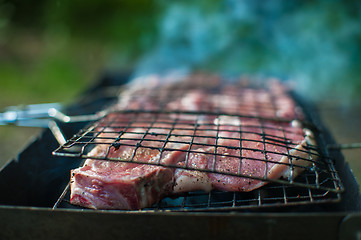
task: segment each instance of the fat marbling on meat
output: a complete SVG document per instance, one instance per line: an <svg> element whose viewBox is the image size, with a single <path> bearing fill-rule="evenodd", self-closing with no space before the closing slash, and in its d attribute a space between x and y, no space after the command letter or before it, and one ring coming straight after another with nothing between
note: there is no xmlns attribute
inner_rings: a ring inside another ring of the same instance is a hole
<svg viewBox="0 0 361 240"><path fill-rule="evenodd" d="M112 113L101 120L98 126L101 130L95 141L95 147L82 167L72 170L71 177L71 203L89 208L102 209L139 209L151 206L166 196L178 193L198 190L209 191L213 190L228 191L251 191L268 183L267 180L280 178L293 179L315 160L315 156L307 151L307 144L315 145L312 133L303 129L299 124L292 124L292 119L302 119L303 115L284 87L279 82L270 82L268 89L239 88L226 84L216 91L208 91L202 88L195 88L183 92L173 88L165 92L160 89L143 89L128 91L113 108L118 112ZM132 110L181 111L173 114L137 113L138 123L121 110ZM90 159L94 157L102 159L112 158L132 161L132 163ZM182 111L195 112L195 114L182 114ZM198 114L206 111L214 114ZM279 119L288 119L291 121L276 121Z"/></svg>
<svg viewBox="0 0 361 240"><path fill-rule="evenodd" d="M268 183L267 180L283 178L288 179L293 179L315 160L315 155L307 150L307 145L314 145L315 143L312 133L308 131L306 136L302 128L291 126L286 124L280 129L279 124L269 123L261 125L255 119L238 126L224 125L219 128L217 147L208 147L194 153L190 153L188 159L188 165L192 168L202 168L212 171L224 172L229 174L208 173L178 169L175 171L175 183L174 192L184 192L198 190L209 191L213 189L224 191L240 191L247 192L258 188ZM242 175L243 177L232 176L228 174ZM184 162L178 162L179 165L184 166Z"/></svg>

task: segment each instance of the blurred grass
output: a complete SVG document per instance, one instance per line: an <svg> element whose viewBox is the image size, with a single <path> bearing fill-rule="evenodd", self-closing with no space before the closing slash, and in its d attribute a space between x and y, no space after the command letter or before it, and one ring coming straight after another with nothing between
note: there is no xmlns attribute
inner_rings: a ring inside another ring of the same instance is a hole
<svg viewBox="0 0 361 240"><path fill-rule="evenodd" d="M155 7L152 1L114 1L110 0L102 1L44 1L38 1L35 6L27 2L15 1L0 1L0 78L1 82L0 95L0 108L10 105L62 101L68 102L86 88L102 74L109 66L109 59L116 57L116 63L119 68L130 68L142 51L152 43L152 36L155 26L156 15Z"/></svg>
<svg viewBox="0 0 361 240"><path fill-rule="evenodd" d="M95 75L99 73L104 64L106 53L99 45L94 44L92 45L88 44L89 50L84 49L84 44L71 41L64 43L60 47L58 42L62 40L58 38L44 39L36 35L31 35L28 33L12 33L11 38L17 39L13 41L10 39L9 43L5 47L8 52L7 56L3 57L8 59L0 63L0 77L2 87L0 91L0 103L2 107L9 105L61 101L72 98L88 85L90 80L94 80Z"/></svg>

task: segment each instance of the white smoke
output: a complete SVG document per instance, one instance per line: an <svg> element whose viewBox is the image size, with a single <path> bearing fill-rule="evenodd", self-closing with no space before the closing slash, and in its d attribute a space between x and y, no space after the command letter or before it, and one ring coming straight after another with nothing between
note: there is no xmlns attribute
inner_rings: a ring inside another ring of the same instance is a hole
<svg viewBox="0 0 361 240"><path fill-rule="evenodd" d="M345 102L357 96L354 85L353 77L357 76L355 64L360 64L360 47L356 37L361 35L361 14L349 16L347 6L341 1L315 1L309 4L302 1L292 1L270 0L266 1L238 0L225 0L206 3L184 1L160 2L165 10L163 17L159 24L159 39L157 45L142 58L135 72L135 77L150 74L165 74L173 71L185 73L195 69L199 69L226 74L259 74L277 76L293 79L299 92L312 98L327 97L331 94L342 96Z"/></svg>

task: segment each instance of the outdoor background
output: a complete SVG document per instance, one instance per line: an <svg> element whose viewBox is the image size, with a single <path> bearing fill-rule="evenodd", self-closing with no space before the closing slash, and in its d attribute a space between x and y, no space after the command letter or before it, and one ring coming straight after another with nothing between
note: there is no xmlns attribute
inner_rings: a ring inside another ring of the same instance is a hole
<svg viewBox="0 0 361 240"><path fill-rule="evenodd" d="M326 124L340 143L361 142L361 4L357 0L335 1L288 1L274 0L266 1L236 0L182 1L148 0L130 1L108 0L56 0L20 1L0 0L0 112L5 110L6 106L54 102L68 104L93 84L107 71L131 71L136 76L152 73L165 73L170 70L187 71L201 69L224 74L252 74L292 79L295 90L316 105ZM11 126L0 126L0 166L15 156L42 129ZM361 150L343 150L357 177L361 180Z"/></svg>

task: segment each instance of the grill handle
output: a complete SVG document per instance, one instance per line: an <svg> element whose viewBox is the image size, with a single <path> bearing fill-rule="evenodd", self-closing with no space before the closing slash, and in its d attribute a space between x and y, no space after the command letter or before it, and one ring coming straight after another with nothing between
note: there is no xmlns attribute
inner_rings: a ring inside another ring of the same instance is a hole
<svg viewBox="0 0 361 240"><path fill-rule="evenodd" d="M330 150L343 150L354 149L361 148L361 143L350 143L348 144L335 144L329 145L326 147Z"/></svg>
<svg viewBox="0 0 361 240"><path fill-rule="evenodd" d="M71 123L78 122L91 121L96 120L105 115L105 112L100 112L96 114L73 116L69 116L61 112L62 106L60 103L47 103L45 104L37 104L21 106L15 106L9 107L2 113L0 113L0 125L11 125L31 127L42 127L46 128L49 126L49 122L56 120L65 123Z"/></svg>
<svg viewBox="0 0 361 240"><path fill-rule="evenodd" d="M0 125L12 125L30 127L34 127L49 128L60 145L66 144L66 139L60 128L56 122L59 121L65 123L70 123L90 121L96 120L100 118L106 114L105 110L96 114L73 116L69 116L61 112L62 105L58 103L48 103L44 104L37 104L20 106L16 106L8 107L4 113L0 113Z"/></svg>
<svg viewBox="0 0 361 240"><path fill-rule="evenodd" d="M16 106L12 106L5 109L6 112L0 113L0 125L12 125L30 127L36 127L49 128L57 139L59 143L65 143L65 140L60 133L60 129L55 122L58 121L65 123L71 123L80 122L93 121L97 120L106 115L107 111L101 111L95 114L82 115L74 116L69 116L65 114L61 111L63 105L59 103L46 103L44 104L37 104ZM361 148L361 143L350 143L348 144L334 144L326 146L330 150L341 150L354 149Z"/></svg>

